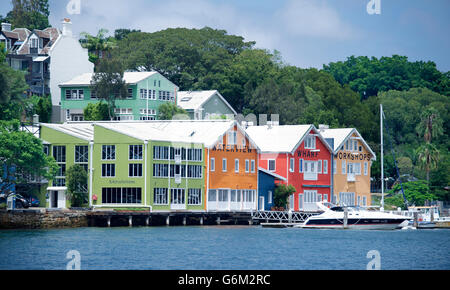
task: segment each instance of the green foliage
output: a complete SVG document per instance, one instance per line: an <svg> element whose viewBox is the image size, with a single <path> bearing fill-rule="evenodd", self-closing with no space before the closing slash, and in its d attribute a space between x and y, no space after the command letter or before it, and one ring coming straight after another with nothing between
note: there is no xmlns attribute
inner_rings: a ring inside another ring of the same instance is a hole
<svg viewBox="0 0 450 290"><path fill-rule="evenodd" d="M158 109L159 113L158 118L160 120L186 120L190 119L186 111L172 103L165 103L161 105L160 105Z"/></svg>
<svg viewBox="0 0 450 290"><path fill-rule="evenodd" d="M12 0L13 10L9 12L4 20L12 24L13 27L18 28L27 28L30 30L39 29L41 30L49 27L49 22L48 18L50 14L48 0Z"/></svg>
<svg viewBox="0 0 450 290"><path fill-rule="evenodd" d="M80 43L84 48L88 49L89 59L92 63L97 64L100 59L100 53L105 54L103 53L109 54L116 46L116 39L112 37L107 37L108 29L100 29L95 37L86 32L79 33L81 37Z"/></svg>
<svg viewBox="0 0 450 290"><path fill-rule="evenodd" d="M29 114L30 120L34 114L40 115L39 116L39 121L42 123L51 123L52 107L51 97L49 96L32 96L30 99L30 104L31 106Z"/></svg>
<svg viewBox="0 0 450 290"><path fill-rule="evenodd" d="M437 200L437 196L433 194L427 193L429 192L429 188L426 181L420 180L416 181L403 183L403 187L405 194L407 200L410 205L423 206L425 203L425 201L432 201ZM385 199L385 203L394 205L398 207L403 207L403 199L401 191L401 185L397 183L389 193L391 195Z"/></svg>
<svg viewBox="0 0 450 290"><path fill-rule="evenodd" d="M35 177L42 177L50 180L56 172L57 168L57 164L53 158L44 154L42 141L30 133L19 130L19 121L0 121L0 163L3 165L0 170L4 170L4 168L15 168L14 174L3 180L0 186L4 187L10 184L26 184Z"/></svg>
<svg viewBox="0 0 450 290"><path fill-rule="evenodd" d="M141 30L120 29L116 29L114 34L114 38L117 40L122 40L127 37L130 33L141 32Z"/></svg>
<svg viewBox="0 0 450 290"><path fill-rule="evenodd" d="M108 108L108 112L109 120L112 120L114 116L115 102L116 99L123 99L127 97L128 91L127 92L128 86L123 78L124 72L121 62L117 60L102 59L102 60L97 67L97 70L94 74L91 81L91 90L96 92L97 98L101 101L106 101Z"/></svg>
<svg viewBox="0 0 450 290"><path fill-rule="evenodd" d="M110 120L109 113L108 105L107 104L102 102L97 102L99 103L89 103L85 109L84 110L84 117L85 121L106 121Z"/></svg>
<svg viewBox="0 0 450 290"><path fill-rule="evenodd" d="M283 184L282 185L278 185L275 189L274 196L274 206L280 208L287 208L287 204L289 196L295 193L296 193L296 188L291 185L287 186Z"/></svg>
<svg viewBox="0 0 450 290"><path fill-rule="evenodd" d="M71 202L72 207L81 207L88 199L87 189L88 175L86 171L82 166L75 164L69 168L66 172L67 188L68 197Z"/></svg>
<svg viewBox="0 0 450 290"><path fill-rule="evenodd" d="M382 57L378 59L375 57L369 58L365 56L351 56L344 62L331 63L324 66L324 70L331 73L338 82L343 85L348 84L352 89L360 94L363 99L373 96L377 96L379 92L393 90L406 91L412 88L417 87L427 88L435 92L448 96L450 95L450 80L448 75L442 73L436 68L436 64L430 61L426 62L420 61L414 62L410 62L406 56L393 55L392 57Z"/></svg>

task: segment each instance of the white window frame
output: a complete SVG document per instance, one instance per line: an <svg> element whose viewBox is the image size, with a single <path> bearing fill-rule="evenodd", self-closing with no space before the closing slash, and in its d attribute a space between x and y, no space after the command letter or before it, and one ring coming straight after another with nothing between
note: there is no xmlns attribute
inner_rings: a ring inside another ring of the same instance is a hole
<svg viewBox="0 0 450 290"><path fill-rule="evenodd" d="M368 162L366 162L368 161L364 162L364 175L367 176L368 174Z"/></svg>
<svg viewBox="0 0 450 290"><path fill-rule="evenodd" d="M239 165L239 159L235 159L234 165L235 169L234 171L235 173L239 173L239 168L240 170Z"/></svg>
<svg viewBox="0 0 450 290"><path fill-rule="evenodd" d="M227 172L227 158L223 158L222 161L222 172Z"/></svg>
<svg viewBox="0 0 450 290"><path fill-rule="evenodd" d="M318 160L317 163L317 172L318 174L322 174L322 168L323 164L322 160Z"/></svg>
<svg viewBox="0 0 450 290"><path fill-rule="evenodd" d="M304 161L303 159L299 159L299 173L304 173Z"/></svg>
<svg viewBox="0 0 450 290"><path fill-rule="evenodd" d="M215 158L211 158L210 163L210 172L215 172Z"/></svg>
<svg viewBox="0 0 450 290"><path fill-rule="evenodd" d="M323 174L328 174L328 160L323 160Z"/></svg>
<svg viewBox="0 0 450 290"><path fill-rule="evenodd" d="M291 173L295 171L295 158L290 158L289 168L289 172L291 172Z"/></svg>
<svg viewBox="0 0 450 290"><path fill-rule="evenodd" d="M276 170L276 159L268 159L268 165L267 167L269 168L267 168L269 172L275 172ZM270 167L271 162L273 162L274 168L273 170L270 169L271 165Z"/></svg>
<svg viewBox="0 0 450 290"><path fill-rule="evenodd" d="M256 161L255 160L251 160L251 173L255 173L256 171Z"/></svg>
<svg viewBox="0 0 450 290"><path fill-rule="evenodd" d="M246 173L250 173L250 160L246 159L245 162L245 171Z"/></svg>

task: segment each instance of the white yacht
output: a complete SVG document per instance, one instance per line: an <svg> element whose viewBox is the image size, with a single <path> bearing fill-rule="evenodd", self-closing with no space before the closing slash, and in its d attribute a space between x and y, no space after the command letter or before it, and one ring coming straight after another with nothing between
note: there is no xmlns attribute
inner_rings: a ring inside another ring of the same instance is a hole
<svg viewBox="0 0 450 290"><path fill-rule="evenodd" d="M328 203L329 207L320 201L317 205L324 212L320 215L312 216L306 220L304 224L297 226L303 228L339 229L377 230L393 230L401 227L410 219L409 217L378 211L370 211L365 209L354 207L348 207L334 206ZM347 211L347 221L345 225L345 214Z"/></svg>

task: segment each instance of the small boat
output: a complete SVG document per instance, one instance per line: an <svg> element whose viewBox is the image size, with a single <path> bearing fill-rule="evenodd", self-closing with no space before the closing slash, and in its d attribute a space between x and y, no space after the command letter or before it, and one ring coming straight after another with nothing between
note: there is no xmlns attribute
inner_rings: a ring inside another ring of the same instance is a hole
<svg viewBox="0 0 450 290"><path fill-rule="evenodd" d="M333 229L345 229L368 230L393 230L402 227L403 223L411 218L379 211L371 211L361 208L356 207L334 206L328 207L322 202L317 203L317 205L323 212L322 214L309 217L304 224L295 227L308 228Z"/></svg>

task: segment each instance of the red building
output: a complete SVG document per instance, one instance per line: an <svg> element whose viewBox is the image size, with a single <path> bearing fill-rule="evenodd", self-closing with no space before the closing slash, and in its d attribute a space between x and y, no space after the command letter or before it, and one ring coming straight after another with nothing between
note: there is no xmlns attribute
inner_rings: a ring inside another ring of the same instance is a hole
<svg viewBox="0 0 450 290"><path fill-rule="evenodd" d="M289 204L290 209L297 211L313 211L317 210L316 202L325 200L330 201L332 189L332 174L331 161L333 150L315 127L314 125L278 126L267 126L252 126L247 128L247 132L261 150L258 166L286 178L286 182L282 182L296 187L296 193L290 197Z"/></svg>

